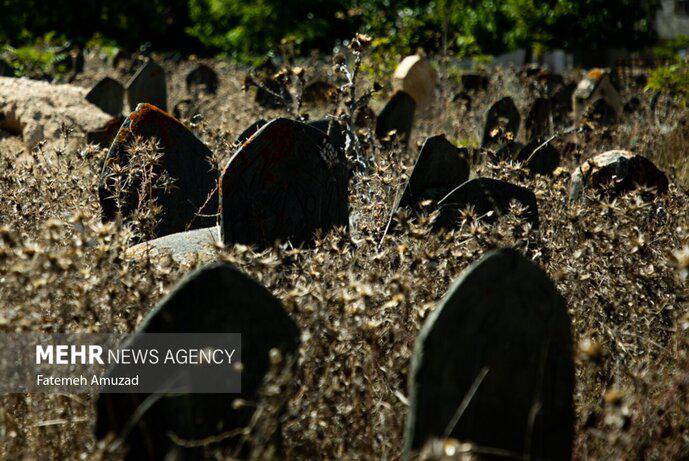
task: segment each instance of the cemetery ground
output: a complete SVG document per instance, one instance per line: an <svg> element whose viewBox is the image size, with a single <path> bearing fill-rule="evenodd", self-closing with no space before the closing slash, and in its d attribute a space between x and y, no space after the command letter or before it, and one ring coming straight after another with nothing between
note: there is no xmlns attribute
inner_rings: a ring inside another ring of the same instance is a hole
<svg viewBox="0 0 689 461"><path fill-rule="evenodd" d="M227 263L254 279L278 299L301 333L294 366L283 366L287 357L275 356L257 401L232 403L254 408L252 421L243 432L245 453L224 442L237 434L219 433L202 440L174 440L180 446L200 446L209 459L229 459L236 455L258 459L398 459L403 456L410 401L408 386L412 355L419 331L462 272L492 250L511 247L546 272L563 298L570 317L574 363L574 459L681 459L689 456L689 294L686 283L689 266L689 146L688 112L663 94L655 100L634 77L618 81L623 103L639 98L610 124L594 117L568 133L566 128L575 123L568 111L562 122L549 121L543 133L560 154L559 166L537 175L522 161L497 155L499 145L481 145L487 136L527 144L525 124L533 102L550 93L534 71L512 68L487 71L487 84L467 89L448 63L436 59L438 82L429 106L417 108L407 147L398 135L375 134L375 120L363 118L356 126L357 147L347 149L349 219L303 244L221 244L180 259L145 248L133 254L131 247L155 236L165 210L149 200L138 203L126 218L102 219L101 174L110 143L87 143L77 127L79 120L69 118L30 143L20 127L1 122L0 151L0 327L2 331L134 332L151 310L184 275L212 260ZM311 121L351 109L351 94L302 102L301 91L311 79L324 79L349 91L346 72L334 73L331 57L299 61L277 77L289 80L289 110L281 102L259 105L247 69L221 60L205 62L218 73L217 91L189 91L186 78L196 61L156 56L167 75L167 106L207 147L214 177L219 178L227 161L252 138L236 143L238 136L259 119L294 118L308 114ZM0 459L118 459L124 452L111 449L110 439L95 440L96 398L89 395L16 394L0 396ZM435 229L442 210L403 209L391 216L426 138L442 134L455 146L467 148L471 179L487 176L531 190L538 206L536 225L522 203L486 213L462 206L449 228ZM571 199L571 181L579 164L610 150L626 150L649 158L670 180L665 193L642 186L620 191L609 185L584 188L577 200ZM162 145L135 137L128 149L141 161L129 163L127 174L145 190L170 186L148 167L162 162ZM89 53L83 70L71 84L88 90L106 75L125 84L141 64L128 57L116 67ZM489 106L510 95L522 119L518 133L483 132ZM377 115L394 92L387 81L367 105ZM365 72L356 82L357 98L375 86ZM562 86L579 82L586 72L579 69L566 72ZM354 70L355 58L349 55L334 60ZM454 338L447 337L447 354L452 356Z"/></svg>

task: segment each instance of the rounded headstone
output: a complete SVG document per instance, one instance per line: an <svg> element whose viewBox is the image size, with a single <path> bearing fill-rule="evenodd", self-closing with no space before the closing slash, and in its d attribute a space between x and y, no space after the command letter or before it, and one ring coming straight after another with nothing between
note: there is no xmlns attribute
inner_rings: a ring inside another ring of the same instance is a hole
<svg viewBox="0 0 689 461"><path fill-rule="evenodd" d="M532 174L551 175L560 164L560 151L544 139L539 137L534 139L520 150L516 158L516 160L524 164Z"/></svg>
<svg viewBox="0 0 689 461"><path fill-rule="evenodd" d="M396 90L402 90L411 96L419 109L424 109L431 104L434 98L436 79L436 72L427 60L419 54L405 57L398 65L393 75L393 88Z"/></svg>
<svg viewBox="0 0 689 461"><path fill-rule="evenodd" d="M275 240L288 240L296 245L312 241L315 232L319 229L325 232L336 226L347 226L349 214L348 199L348 172L343 153L334 147L325 133L304 123L279 117L265 125L243 144L224 169L220 184L222 230L223 242L227 244L255 244L261 246L272 245Z"/></svg>
<svg viewBox="0 0 689 461"><path fill-rule="evenodd" d="M219 80L217 72L207 65L202 63L200 63L186 75L186 84L187 92L191 94L195 94L200 91L209 94L216 94L219 84Z"/></svg>
<svg viewBox="0 0 689 461"><path fill-rule="evenodd" d="M86 94L86 100L100 108L101 110L110 115L117 116L121 114L123 109L124 97L125 90L121 83L110 77L104 77Z"/></svg>
<svg viewBox="0 0 689 461"><path fill-rule="evenodd" d="M259 119L248 127L238 136L235 143L241 145L249 139L263 126L269 122L263 119Z"/></svg>
<svg viewBox="0 0 689 461"><path fill-rule="evenodd" d="M408 459L433 438L450 438L511 454L514 459L571 460L575 415L573 406L574 376L571 323L564 300L544 271L513 249L502 249L489 253L468 268L451 287L423 326L417 339L412 359L409 383L410 406L405 437L405 454Z"/></svg>
<svg viewBox="0 0 689 461"><path fill-rule="evenodd" d="M536 229L539 224L538 208L534 193L526 188L503 181L489 178L476 178L462 184L447 195L439 203L440 214L433 226L437 229L454 227L461 211L471 206L479 217L487 222L494 222L499 216L508 214L511 202L515 201L526 209L524 218Z"/></svg>
<svg viewBox="0 0 689 461"><path fill-rule="evenodd" d="M416 104L413 98L407 93L403 91L396 91L376 119L376 136L379 138L387 137L392 131L396 131L396 135L404 144L408 141L413 126Z"/></svg>
<svg viewBox="0 0 689 461"><path fill-rule="evenodd" d="M167 110L167 88L165 71L162 67L151 59L149 59L142 65L128 83L126 89L127 99L130 110L142 103L151 104L163 110Z"/></svg>
<svg viewBox="0 0 689 461"><path fill-rule="evenodd" d="M300 332L277 298L257 282L229 265L216 263L199 269L182 279L145 319L137 333L241 333L241 392L236 394L118 394L102 393L97 397L95 435L97 440L103 440L110 434L121 435L128 448L127 460L150 459L201 459L202 448L182 448L169 437L170 432L185 440L200 440L214 435L248 427L255 406L247 405L235 407L231 403L236 399L256 402L261 384L270 367L270 351L275 348L288 358L295 355L300 343ZM157 397L153 404L137 418L137 411L149 397ZM240 441L239 434L222 442L235 447ZM135 348L138 338L135 334L124 347ZM134 425L128 427L131 418Z"/></svg>
<svg viewBox="0 0 689 461"><path fill-rule="evenodd" d="M346 146L348 134L347 128L339 122L331 119L320 119L318 120L308 122L308 125L318 129L328 135L332 144L338 149L344 150Z"/></svg>
<svg viewBox="0 0 689 461"><path fill-rule="evenodd" d="M161 160L155 171L159 174L165 172L174 182L171 190L153 190L157 205L162 209L155 231L158 237L188 230L212 226L216 219L196 214L211 215L217 211L217 194L213 193L216 187L216 174L212 171L211 152L195 135L177 120L165 112L150 104L141 104L123 123L105 159L99 183L99 198L105 221L114 220L119 209L113 195L114 188L112 175L116 168L123 167L130 163L129 148L136 138L147 140L156 140L160 149ZM124 197L121 210L125 220L133 213L139 202L139 184L135 181L128 189Z"/></svg>
<svg viewBox="0 0 689 461"><path fill-rule="evenodd" d="M518 133L521 119L519 112L514 102L511 97L504 97L493 104L487 112L483 135L482 146L485 147L499 141L499 133L500 129L507 133L511 133L513 138L516 138Z"/></svg>

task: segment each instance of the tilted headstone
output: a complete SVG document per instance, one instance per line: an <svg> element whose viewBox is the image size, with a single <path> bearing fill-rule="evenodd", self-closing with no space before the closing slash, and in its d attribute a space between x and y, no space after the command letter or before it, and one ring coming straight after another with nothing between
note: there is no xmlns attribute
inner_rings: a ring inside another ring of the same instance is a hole
<svg viewBox="0 0 689 461"><path fill-rule="evenodd" d="M98 107L104 112L113 116L117 116L121 114L123 109L124 97L125 90L121 83L110 77L104 77L86 94L86 100Z"/></svg>
<svg viewBox="0 0 689 461"><path fill-rule="evenodd" d="M623 103L619 92L613 84L611 76L608 71L601 69L593 69L586 74L585 78L580 81L573 95L573 108L575 121L580 122L588 107L602 98L619 118L623 112Z"/></svg>
<svg viewBox="0 0 689 461"><path fill-rule="evenodd" d="M164 69L158 64L151 59L144 63L130 80L127 85L126 89L127 99L130 110L136 108L139 104L144 103L151 104L163 110L167 111L167 90L166 75Z"/></svg>
<svg viewBox="0 0 689 461"><path fill-rule="evenodd" d="M219 84L219 80L217 72L207 65L202 63L199 64L186 75L186 86L188 94L196 94L198 91L209 94L216 94Z"/></svg>
<svg viewBox="0 0 689 461"><path fill-rule="evenodd" d="M116 169L116 165L123 167L130 164L130 154L128 150L135 138L157 141L162 155L159 164L154 171L158 174L164 173L175 182L170 190L152 190L157 204L162 210L155 232L158 237L188 230L212 226L216 222L213 217L197 216L197 214L212 215L217 212L216 175L212 170L211 152L196 136L177 120L165 112L149 104L141 104L123 123L106 157L100 179L99 188L99 198L105 221L114 220L118 212L117 203L113 195L115 189L113 173ZM139 204L139 184L130 184L124 196L121 210L125 220L129 218Z"/></svg>
<svg viewBox="0 0 689 461"><path fill-rule="evenodd" d="M304 104L312 105L325 104L335 101L335 93L337 89L336 86L329 82L322 80L317 80L305 86L302 95L302 100Z"/></svg>
<svg viewBox="0 0 689 461"><path fill-rule="evenodd" d="M657 193L663 194L668 191L669 183L666 175L652 162L646 158L628 151L615 150L600 154L584 162L572 172L570 187L570 198L574 200L578 199L586 188L591 188L595 190L601 190L605 188L615 196L635 189L639 186L655 189Z"/></svg>
<svg viewBox="0 0 689 461"><path fill-rule="evenodd" d="M197 270L180 281L143 322L137 333L241 333L241 392L234 394L114 394L102 393L97 397L95 435L97 440L103 440L110 434L121 437L128 449L127 459L201 459L203 448L181 447L171 439L170 433L184 440L197 441L208 437L239 430L248 426L258 399L260 386L270 367L270 351L275 348L288 360L296 354L300 341L300 332L277 298L257 282L229 265L216 263ZM224 446L236 447L242 435L237 434L223 439ZM236 399L252 402L252 405L232 406ZM125 347L135 348L138 339L136 334ZM147 399L154 399L154 403L148 407L144 404ZM230 367L227 374L238 372Z"/></svg>
<svg viewBox="0 0 689 461"><path fill-rule="evenodd" d="M527 141L531 141L535 138L543 136L550 133L551 129L550 116L551 118L551 105L549 100L544 98L537 98L533 103L525 119L525 132Z"/></svg>
<svg viewBox="0 0 689 461"><path fill-rule="evenodd" d="M224 244L238 243L271 246L275 240L290 241L295 245L312 242L315 233L319 228L324 233L336 226L347 226L349 214L348 197L348 172L343 152L334 147L325 133L302 122L280 118L269 122L244 143L231 159L222 173L220 190L221 202L221 227Z"/></svg>
<svg viewBox="0 0 689 461"><path fill-rule="evenodd" d="M426 200L432 200L436 202L446 196L449 192L469 179L470 172L469 153L466 148L458 148L448 141L444 135L438 135L429 138L425 141L406 186L399 205L415 207L420 202Z"/></svg>
<svg viewBox="0 0 689 461"><path fill-rule="evenodd" d="M433 102L437 75L435 71L428 61L423 57L419 55L414 55L405 57L397 67L393 75L393 88L396 90L401 90L410 95L415 102L418 109L423 110Z"/></svg>
<svg viewBox="0 0 689 461"><path fill-rule="evenodd" d="M388 136L391 131L395 131L397 136L403 143L407 143L410 136L414 121L414 116L416 105L414 100L410 95L403 91L396 91L376 119L376 136L379 138L384 138Z"/></svg>
<svg viewBox="0 0 689 461"><path fill-rule="evenodd" d="M519 112L511 97L504 97L492 105L487 113L482 142L482 146L487 146L499 141L499 132L501 128L504 132L511 133L515 139L518 133L521 119Z"/></svg>
<svg viewBox="0 0 689 461"><path fill-rule="evenodd" d="M516 160L524 164L532 174L551 175L560 164L560 153L558 149L553 146L551 142L546 142L547 140L539 137L534 139L520 150L516 158Z"/></svg>
<svg viewBox="0 0 689 461"><path fill-rule="evenodd" d="M423 326L417 339L411 363L409 386L410 405L405 436L405 457L409 459L433 438L451 438L503 453L514 459L569 460L572 454L575 415L573 406L574 378L571 325L565 301L543 270L513 249L502 249L489 253L468 268L450 288Z"/></svg>
<svg viewBox="0 0 689 461"><path fill-rule="evenodd" d="M539 224L538 209L534 193L526 188L503 181L489 178L476 178L462 184L451 192L439 202L440 215L433 226L437 229L443 228L447 229L454 227L461 211L472 205L475 214L488 223L493 222L499 217L509 213L511 202L515 201L526 209L524 218L536 229Z"/></svg>
<svg viewBox="0 0 689 461"><path fill-rule="evenodd" d="M579 121L585 121L591 124L595 127L607 127L615 124L618 120L618 114L612 106L603 98L597 99L586 107L582 116Z"/></svg>
<svg viewBox="0 0 689 461"><path fill-rule="evenodd" d="M247 128L238 136L236 140L236 144L242 144L252 137L261 127L268 123L265 119L260 119L253 123Z"/></svg>

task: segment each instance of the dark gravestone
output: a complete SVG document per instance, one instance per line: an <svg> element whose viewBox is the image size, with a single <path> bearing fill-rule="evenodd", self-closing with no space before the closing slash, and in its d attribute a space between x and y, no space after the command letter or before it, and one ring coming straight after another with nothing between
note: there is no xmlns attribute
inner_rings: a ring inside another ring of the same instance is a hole
<svg viewBox="0 0 689 461"><path fill-rule="evenodd" d="M668 191L669 183L666 175L657 168L655 164L643 156L635 155L631 152L618 150L604 153L591 158L575 169L572 175L570 187L570 198L574 200L578 199L586 187L601 191L605 189L614 196L633 190L640 186L656 189L657 193L663 194Z"/></svg>
<svg viewBox="0 0 689 461"><path fill-rule="evenodd" d="M167 96L166 77L164 69L158 64L152 60L148 60L136 73L128 83L126 88L128 105L131 110L141 103L146 103L151 104L163 110L167 110Z"/></svg>
<svg viewBox="0 0 689 461"><path fill-rule="evenodd" d="M535 138L543 136L550 132L550 124L551 109L550 100L543 98L537 98L532 105L525 120L525 131L527 141L531 141Z"/></svg>
<svg viewBox="0 0 689 461"><path fill-rule="evenodd" d="M624 112L627 114L632 114L638 112L641 107L641 101L639 97L635 96L633 96L625 103L624 108Z"/></svg>
<svg viewBox="0 0 689 461"><path fill-rule="evenodd" d="M493 104L487 114L482 143L483 148L500 141L500 131L511 133L515 139L518 133L521 119L519 112L511 97L505 97Z"/></svg>
<svg viewBox="0 0 689 461"><path fill-rule="evenodd" d="M306 86L305 87L302 94L302 100L304 104L312 105L325 104L335 101L335 96L337 89L335 85L326 81L319 80L311 83Z"/></svg>
<svg viewBox="0 0 689 461"><path fill-rule="evenodd" d="M95 435L97 440L104 440L109 433L121 436L129 449L126 460L153 459L202 459L202 448L182 448L169 437L171 433L184 440L197 441L212 436L248 427L255 405L232 406L235 399L257 402L261 384L270 367L270 350L277 349L288 360L296 354L301 339L298 328L285 311L280 301L261 285L227 264L212 264L194 272L181 280L144 321L139 333L240 333L242 365L241 378L241 394L101 394L97 397ZM224 439L222 443L226 447L236 447L242 436L238 434ZM153 399L153 404L137 419L136 411L148 399ZM135 335L128 344L135 346L138 339ZM133 427L126 427L132 417Z"/></svg>
<svg viewBox="0 0 689 461"><path fill-rule="evenodd" d="M164 171L174 182L171 190L152 190L157 204L162 210L155 232L158 237L187 230L212 226L215 222L215 218L196 216L196 214L213 214L217 211L216 174L212 171L211 152L194 134L172 116L149 104L141 104L123 123L106 157L100 179L99 188L99 197L105 221L114 220L118 212L116 200L112 198L114 187L113 173L117 166L123 167L131 163L128 150L135 138L158 141L162 156L159 164L154 171L159 175ZM122 213L126 220L135 210L139 201L139 180L129 186L123 198Z"/></svg>
<svg viewBox="0 0 689 461"><path fill-rule="evenodd" d="M575 415L573 405L574 377L571 325L565 301L544 271L513 249L502 249L489 253L463 273L460 279L454 283L424 325L417 339L412 361L409 384L410 404L405 443L406 458L419 450L432 438L451 438L503 452L480 459L520 459L571 460Z"/></svg>
<svg viewBox="0 0 689 461"><path fill-rule="evenodd" d="M511 202L515 201L526 209L524 218L536 229L539 223L538 209L534 193L526 188L499 180L488 178L477 178L466 182L452 191L439 202L440 213L434 225L435 229L448 229L455 226L461 211L472 205L477 216L487 222L494 222L499 216L508 214Z"/></svg>
<svg viewBox="0 0 689 461"><path fill-rule="evenodd" d="M259 83L261 84L257 87L255 101L262 107L270 109L278 109L286 107L293 102L292 97L285 85L274 79L269 78Z"/></svg>
<svg viewBox="0 0 689 461"><path fill-rule="evenodd" d="M124 101L124 95L125 91L123 86L116 80L109 77L105 77L98 82L87 94L85 98L89 102L93 104L109 115L116 116L121 115Z"/></svg>
<svg viewBox="0 0 689 461"><path fill-rule="evenodd" d="M553 115L553 119L555 127L561 127L571 125L571 116L573 109L572 98L577 86L575 83L570 83L559 88L555 93L551 99L551 110Z"/></svg>
<svg viewBox="0 0 689 461"><path fill-rule="evenodd" d="M348 172L343 152L334 147L325 133L304 123L279 117L265 125L242 145L226 166L221 179L221 226L224 244L238 243L265 246L272 245L275 240L289 240L295 245L312 242L316 230L321 229L324 233L336 226L347 226L349 214L348 203Z"/></svg>
<svg viewBox="0 0 689 461"><path fill-rule="evenodd" d="M513 140L509 140L504 144L497 149L494 156L496 161L511 161L516 160L517 155L524 147L522 143Z"/></svg>
<svg viewBox="0 0 689 461"><path fill-rule="evenodd" d="M238 136L236 140L236 144L242 144L248 140L262 127L269 122L262 119L260 119L253 123L247 128Z"/></svg>
<svg viewBox="0 0 689 461"><path fill-rule="evenodd" d="M412 97L405 92L400 90L394 93L391 98L378 116L376 122L376 136L379 138L387 137L391 131L395 131L399 139L406 143L410 136L414 120L414 113L416 108L416 104Z"/></svg>
<svg viewBox="0 0 689 461"><path fill-rule="evenodd" d="M542 138L535 138L528 144L521 149L515 159L526 166L532 174L551 175L560 164L560 153L558 149L553 146L551 142L547 142Z"/></svg>
<svg viewBox="0 0 689 461"><path fill-rule="evenodd" d="M427 139L424 144L405 188L399 205L415 208L421 201L430 200L436 202L445 196L452 190L469 179L470 172L469 153L467 149L461 149L456 147L446 139L444 135L437 135Z"/></svg>
<svg viewBox="0 0 689 461"><path fill-rule="evenodd" d="M464 91L460 91L459 93L455 94L453 98L453 102L457 103L458 106L463 107L466 111L470 111L472 107L472 99L468 92Z"/></svg>
<svg viewBox="0 0 689 461"><path fill-rule="evenodd" d="M615 124L618 120L617 112L615 110L604 98L599 98L587 107L584 113L584 119L597 127L608 127Z"/></svg>
<svg viewBox="0 0 689 461"><path fill-rule="evenodd" d="M186 75L186 84L187 92L194 95L200 92L210 94L216 94L219 84L218 74L210 66L200 63Z"/></svg>
<svg viewBox="0 0 689 461"><path fill-rule="evenodd" d="M489 83L489 79L487 75L479 73L463 73L461 79L462 89L466 91L475 91L484 90L488 88Z"/></svg>
<svg viewBox="0 0 689 461"><path fill-rule="evenodd" d="M318 129L328 135L332 144L338 149L345 150L348 134L347 128L339 122L331 119L321 119L314 121L308 122L308 125Z"/></svg>

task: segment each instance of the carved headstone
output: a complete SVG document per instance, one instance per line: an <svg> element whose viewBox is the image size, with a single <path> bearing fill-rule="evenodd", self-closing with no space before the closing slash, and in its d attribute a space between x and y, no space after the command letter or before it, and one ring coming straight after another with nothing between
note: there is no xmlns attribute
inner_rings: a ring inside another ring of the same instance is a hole
<svg viewBox="0 0 689 461"><path fill-rule="evenodd" d="M378 116L376 122L376 136L379 138L384 138L388 136L390 132L395 131L397 136L403 143L407 143L413 126L416 104L414 100L410 95L403 91L396 91Z"/></svg>
<svg viewBox="0 0 689 461"><path fill-rule="evenodd" d="M167 87L165 70L158 64L151 59L142 65L128 83L126 90L128 103L130 110L136 108L139 104L144 103L151 104L165 111L167 110Z"/></svg>
<svg viewBox="0 0 689 461"><path fill-rule="evenodd" d="M121 83L114 79L109 77L104 77L86 94L86 100L93 104L109 115L116 116L121 115L123 108L125 90Z"/></svg>
<svg viewBox="0 0 689 461"><path fill-rule="evenodd" d="M396 90L401 90L410 95L415 102L418 109L423 110L431 104L434 98L435 87L437 75L435 71L428 61L424 57L417 55L408 56L402 60L395 70L393 77L393 88Z"/></svg>
<svg viewBox="0 0 689 461"><path fill-rule="evenodd" d="M223 243L228 244L240 243L264 246L272 245L275 240L288 240L297 245L312 241L315 232L320 229L325 233L335 226L347 226L349 214L348 201L348 174L343 152L334 147L325 133L301 122L280 118L268 123L243 144L224 169L221 180L221 211Z"/></svg>
<svg viewBox="0 0 689 461"><path fill-rule="evenodd" d="M424 325L417 339L412 361L409 384L410 404L405 443L406 458L419 451L431 438L450 438L473 443L479 446L508 453L514 458L562 460L571 459L575 417L573 405L574 377L571 324L564 300L543 270L513 249L502 249L489 253L465 271L451 287Z"/></svg>
<svg viewBox="0 0 689 461"><path fill-rule="evenodd" d="M154 190L153 194L157 204L162 210L155 232L158 237L187 230L212 226L216 220L212 217L198 216L196 214L212 215L217 211L216 174L212 171L211 158L212 153L191 131L167 113L149 104L141 104L123 123L106 157L100 179L99 190L99 198L103 213L104 220L114 220L118 212L118 205L113 195L115 191L116 169L130 164L129 147L136 137L146 140L156 139L162 154L160 164L154 169L157 174L165 173L173 181L173 187L168 190ZM139 184L135 182L126 189L121 203L122 207L121 212L126 220L134 211L139 203Z"/></svg>
<svg viewBox="0 0 689 461"><path fill-rule="evenodd" d="M298 328L285 311L280 301L258 283L229 265L223 264L212 264L194 272L181 280L144 321L138 333L241 333L241 394L99 394L96 404L95 439L102 440L111 433L122 437L128 449L127 460L150 459L201 459L202 448L182 447L171 439L170 433L184 440L199 440L219 434L239 430L248 426L254 410L253 405L233 406L232 402L238 399L256 403L263 379L270 368L270 351L275 348L287 359L296 354L301 339ZM223 439L222 443L231 447L237 446L242 436L238 433ZM138 343L136 334L128 345L133 348ZM145 403L148 398L154 398L154 403L147 407ZM238 372L228 367L228 374Z"/></svg>
<svg viewBox="0 0 689 461"><path fill-rule="evenodd" d="M454 227L461 211L472 205L477 216L487 222L494 222L498 217L509 213L510 204L514 201L526 209L524 218L536 229L539 223L538 209L534 193L526 188L499 180L488 178L476 178L462 184L451 192L439 202L440 214L435 223L435 229Z"/></svg>
<svg viewBox="0 0 689 461"><path fill-rule="evenodd" d="M521 118L519 112L511 97L504 97L492 105L487 113L482 142L482 146L486 147L499 141L501 131L505 133L511 133L514 139L518 134Z"/></svg>

